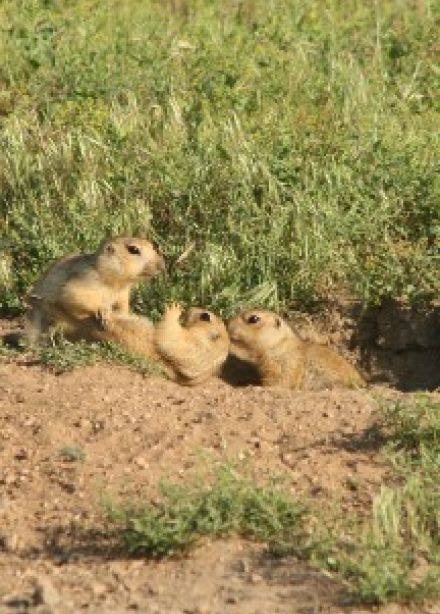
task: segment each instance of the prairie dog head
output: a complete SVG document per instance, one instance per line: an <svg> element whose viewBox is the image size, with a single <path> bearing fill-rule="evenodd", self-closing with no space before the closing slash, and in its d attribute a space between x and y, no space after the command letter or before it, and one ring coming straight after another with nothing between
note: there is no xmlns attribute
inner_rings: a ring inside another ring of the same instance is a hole
<svg viewBox="0 0 440 614"><path fill-rule="evenodd" d="M211 341L214 342L223 340L227 345L228 341L228 336L225 325L221 319L212 312L202 308L196 307L191 307L181 313L179 320L180 323L183 328L193 331L197 331L198 335L201 334Z"/></svg>
<svg viewBox="0 0 440 614"><path fill-rule="evenodd" d="M276 348L286 340L293 340L298 339L298 343L301 343L300 339L283 319L275 313L269 311L259 310L245 310L233 318L228 322L227 327L231 345L231 351L239 357L245 359L252 358L254 352L270 352L271 349Z"/></svg>
<svg viewBox="0 0 440 614"><path fill-rule="evenodd" d="M96 255L97 261L97 267L100 274L109 279L126 283L132 283L142 279L150 278L165 271L165 265L163 257L159 254L148 240L134 237L118 237L103 242L99 248Z"/></svg>
<svg viewBox="0 0 440 614"><path fill-rule="evenodd" d="M187 385L193 385L202 381L215 374L227 358L229 346L229 338L223 321L213 313L203 308L194 307L184 310L180 305L173 303L165 308L162 320L157 323L155 329L155 346L162 360L166 365L170 366L174 375L178 377L178 381Z"/></svg>

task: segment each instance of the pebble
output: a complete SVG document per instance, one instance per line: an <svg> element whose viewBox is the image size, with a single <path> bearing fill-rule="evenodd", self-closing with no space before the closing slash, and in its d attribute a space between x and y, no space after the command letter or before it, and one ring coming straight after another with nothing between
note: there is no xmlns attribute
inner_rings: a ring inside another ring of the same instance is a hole
<svg viewBox="0 0 440 614"><path fill-rule="evenodd" d="M9 535L4 534L0 535L0 547L6 552L14 553L19 551L23 546L22 540L20 538L17 533L13 533Z"/></svg>
<svg viewBox="0 0 440 614"><path fill-rule="evenodd" d="M145 469L149 467L149 464L147 460L143 457L137 457L134 461L137 466L143 469Z"/></svg>
<svg viewBox="0 0 440 614"><path fill-rule="evenodd" d="M291 465L293 465L295 460L295 456L293 454L289 453L283 453L282 452L281 457L282 462L290 466Z"/></svg>
<svg viewBox="0 0 440 614"><path fill-rule="evenodd" d="M238 569L238 571L248 573L250 569L249 562L249 561L245 559L240 559L242 560L239 560L237 565Z"/></svg>
<svg viewBox="0 0 440 614"><path fill-rule="evenodd" d="M80 418L79 420L75 421L74 426L78 428L85 429L89 429L91 426L91 421L85 418Z"/></svg>
<svg viewBox="0 0 440 614"><path fill-rule="evenodd" d="M33 598L35 605L43 604L52 607L57 605L61 602L61 597L59 593L55 588L52 583L47 577L43 576L36 576L33 580L34 589L34 593Z"/></svg>
<svg viewBox="0 0 440 614"><path fill-rule="evenodd" d="M24 449L20 449L15 455L15 459L18 460L24 460L28 459L28 452Z"/></svg>
<svg viewBox="0 0 440 614"><path fill-rule="evenodd" d="M228 604L234 604L238 602L238 600L236 596L234 595L229 595L225 598L225 602Z"/></svg>
<svg viewBox="0 0 440 614"><path fill-rule="evenodd" d="M106 593L107 591L107 587L103 584L98 582L94 582L91 586L91 589L95 597L100 597Z"/></svg>
<svg viewBox="0 0 440 614"><path fill-rule="evenodd" d="M263 578L262 576L256 573L252 573L250 576L250 581L252 584L256 584L262 582Z"/></svg>

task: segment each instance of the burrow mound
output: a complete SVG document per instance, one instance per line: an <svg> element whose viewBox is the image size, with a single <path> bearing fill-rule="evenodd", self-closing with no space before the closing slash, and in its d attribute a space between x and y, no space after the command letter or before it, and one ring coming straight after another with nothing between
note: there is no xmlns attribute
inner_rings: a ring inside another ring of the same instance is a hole
<svg viewBox="0 0 440 614"><path fill-rule="evenodd" d="M355 359L357 363L370 382L388 384L403 392L418 391L432 391L440 387L440 304L432 304L428 306L410 306L397 301L390 300L377 307L365 309L360 303L348 300L330 305L317 317L293 315L292 322L306 340L330 344Z"/></svg>
<svg viewBox="0 0 440 614"><path fill-rule="evenodd" d="M427 306L410 306L398 301L389 300L377 307L365 309L360 303L352 300L340 300L328 304L315 316L293 311L288 319L305 340L326 344L335 348L356 364L371 383L387 384L403 392L422 391L432 391L440 388L440 304L434 303ZM224 378L231 383L248 384L258 384L258 378L248 365L235 360L229 360L224 369ZM10 321L2 320L0 330L4 342L10 335L14 336L22 328L23 322L18 320Z"/></svg>

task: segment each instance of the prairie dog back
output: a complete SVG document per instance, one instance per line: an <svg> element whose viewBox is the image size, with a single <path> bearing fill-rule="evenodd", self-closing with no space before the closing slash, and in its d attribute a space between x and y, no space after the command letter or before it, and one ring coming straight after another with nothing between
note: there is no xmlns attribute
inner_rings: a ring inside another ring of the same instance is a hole
<svg viewBox="0 0 440 614"><path fill-rule="evenodd" d="M339 386L344 387L365 386L365 382L355 368L344 358L329 348L317 344L304 342L295 331L279 316L273 312L261 310L246 310L229 321L228 332L231 343L231 352L240 358L248 361L256 367L263 386L280 386L298 389L317 390Z"/></svg>

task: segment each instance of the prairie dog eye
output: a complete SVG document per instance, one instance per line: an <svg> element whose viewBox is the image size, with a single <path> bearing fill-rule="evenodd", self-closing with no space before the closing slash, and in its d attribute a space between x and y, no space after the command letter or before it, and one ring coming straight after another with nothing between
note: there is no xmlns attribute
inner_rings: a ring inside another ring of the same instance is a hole
<svg viewBox="0 0 440 614"><path fill-rule="evenodd" d="M135 245L128 245L127 248L128 252L134 255L139 255L141 254L141 250Z"/></svg>
<svg viewBox="0 0 440 614"><path fill-rule="evenodd" d="M254 314L254 315L249 316L247 319L247 323L251 324L255 324L259 322L260 321L260 317L259 316Z"/></svg>
<svg viewBox="0 0 440 614"><path fill-rule="evenodd" d="M209 322L211 321L211 317L209 313L207 312L202 312L200 315L200 320L204 321Z"/></svg>

